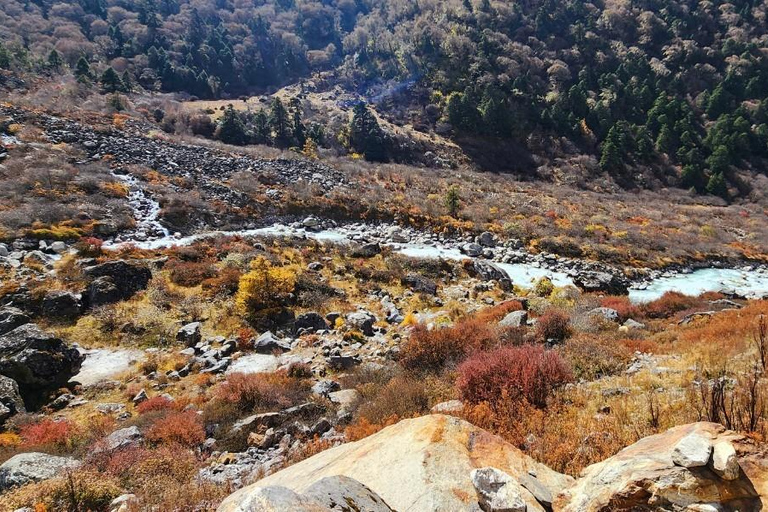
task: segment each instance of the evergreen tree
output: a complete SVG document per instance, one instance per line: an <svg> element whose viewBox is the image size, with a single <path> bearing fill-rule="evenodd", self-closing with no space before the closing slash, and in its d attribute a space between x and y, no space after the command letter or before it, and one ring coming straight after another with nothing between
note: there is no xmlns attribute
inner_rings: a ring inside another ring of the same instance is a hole
<svg viewBox="0 0 768 512"><path fill-rule="evenodd" d="M703 190L705 185L706 179L704 172L700 165L689 163L683 167L681 175L681 182L683 186L694 189L699 192Z"/></svg>
<svg viewBox="0 0 768 512"><path fill-rule="evenodd" d="M270 127L269 120L266 114L262 109L254 115L253 122L254 141L258 144L267 144L270 139Z"/></svg>
<svg viewBox="0 0 768 512"><path fill-rule="evenodd" d="M671 130L668 124L663 124L660 129L659 134L656 141L656 148L659 153L673 154L674 150L674 144L673 135Z"/></svg>
<svg viewBox="0 0 768 512"><path fill-rule="evenodd" d="M84 57L80 57L75 66L74 74L79 81L86 81L91 78L91 74L90 65Z"/></svg>
<svg viewBox="0 0 768 512"><path fill-rule="evenodd" d="M58 51L54 48L49 52L47 59L47 64L50 69L57 71L62 67L63 63L61 56Z"/></svg>
<svg viewBox="0 0 768 512"><path fill-rule="evenodd" d="M289 118L287 110L279 98L274 98L270 110L269 123L276 143L281 146L286 146L290 143L291 133Z"/></svg>
<svg viewBox="0 0 768 512"><path fill-rule="evenodd" d="M621 153L616 143L613 139L609 138L603 142L600 163L601 169L605 171L614 171L620 169L623 163Z"/></svg>
<svg viewBox="0 0 768 512"><path fill-rule="evenodd" d="M109 93L113 93L124 90L123 84L118 74L112 67L108 67L102 74L100 78L100 81L103 91Z"/></svg>
<svg viewBox="0 0 768 512"><path fill-rule="evenodd" d="M646 162L650 161L654 153L654 145L649 132L645 126L638 129L635 139L638 157L642 162Z"/></svg>
<svg viewBox="0 0 768 512"><path fill-rule="evenodd" d="M456 217L460 209L460 196L459 189L457 185L452 185L447 189L444 202L446 207L448 211L450 216Z"/></svg>
<svg viewBox="0 0 768 512"><path fill-rule="evenodd" d="M229 104L220 121L215 137L225 143L235 145L245 145L248 139L246 127L239 113Z"/></svg>
<svg viewBox="0 0 768 512"><path fill-rule="evenodd" d="M727 94L721 83L714 90L709 98L709 101L706 109L706 113L709 118L714 120L723 114L727 112L729 103L728 101Z"/></svg>
<svg viewBox="0 0 768 512"><path fill-rule="evenodd" d="M366 160L382 162L387 161L385 136L383 131L379 125L377 120L365 103L361 102L354 107L353 114L350 124L350 146L358 153L363 154Z"/></svg>
<svg viewBox="0 0 768 512"><path fill-rule="evenodd" d="M716 172L711 175L707 184L706 189L707 193L721 197L727 200L728 198L728 193L726 181L723 174L719 172Z"/></svg>
<svg viewBox="0 0 768 512"><path fill-rule="evenodd" d="M121 76L121 80L124 92L131 92L133 89L133 81L128 70L125 70Z"/></svg>

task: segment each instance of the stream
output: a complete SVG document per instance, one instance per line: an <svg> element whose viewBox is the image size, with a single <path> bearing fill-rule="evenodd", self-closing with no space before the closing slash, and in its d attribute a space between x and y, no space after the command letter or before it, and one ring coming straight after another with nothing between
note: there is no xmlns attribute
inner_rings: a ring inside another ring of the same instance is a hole
<svg viewBox="0 0 768 512"><path fill-rule="evenodd" d="M359 223L323 229L296 223L290 225L276 224L265 227L232 231L213 231L187 236L172 234L159 222L160 205L141 186L138 179L130 175L115 173L115 177L129 186L129 203L136 219L136 228L113 241L104 243L104 249L118 249L129 244L141 249L154 249L189 245L198 241L221 236L258 237L288 237L309 239L336 244L348 244L368 241L371 234L394 252L408 257L430 259L463 260L469 257L460 248L467 242L394 226L373 226ZM719 292L749 298L768 298L768 268L748 265L738 268L707 268L677 272L671 271L659 273L657 277L633 284L628 293L631 302L640 303L652 301L669 291L673 291L695 296L705 292ZM558 287L574 285L572 274L556 267L563 259L552 256L547 258L532 257L522 250L511 251L512 257L493 257L493 264L505 271L516 285L530 286L543 277L547 277Z"/></svg>

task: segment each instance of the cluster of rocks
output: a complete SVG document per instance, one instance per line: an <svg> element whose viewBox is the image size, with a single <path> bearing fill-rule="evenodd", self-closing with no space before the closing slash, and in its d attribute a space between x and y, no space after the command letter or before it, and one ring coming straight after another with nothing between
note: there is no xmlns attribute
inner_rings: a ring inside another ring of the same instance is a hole
<svg viewBox="0 0 768 512"><path fill-rule="evenodd" d="M196 368L202 373L218 374L226 371L232 361L232 355L237 351L237 341L219 336L202 340L201 322L193 322L185 325L177 331L176 340L187 347L179 352L190 357L190 361L183 367L177 371L171 369L166 375L171 380L177 380L188 375Z"/></svg>
<svg viewBox="0 0 768 512"><path fill-rule="evenodd" d="M4 243L0 243L0 267L22 271L51 271L55 262L59 259L62 254L68 252L69 248L65 242L49 240L37 240L20 238L9 244Z"/></svg>

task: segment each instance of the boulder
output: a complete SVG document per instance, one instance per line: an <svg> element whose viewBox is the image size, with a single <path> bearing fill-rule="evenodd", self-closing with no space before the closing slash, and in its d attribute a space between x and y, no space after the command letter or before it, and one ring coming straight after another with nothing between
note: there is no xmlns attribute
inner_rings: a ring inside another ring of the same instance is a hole
<svg viewBox="0 0 768 512"><path fill-rule="evenodd" d="M484 247L496 247L496 242L494 234L490 232L484 232L476 237L476 243Z"/></svg>
<svg viewBox="0 0 768 512"><path fill-rule="evenodd" d="M496 468L486 467L472 470L471 479L479 498L480 507L485 512L526 512L527 506L521 495L522 489L520 485L512 479L510 475Z"/></svg>
<svg viewBox="0 0 768 512"><path fill-rule="evenodd" d="M599 307L591 310L587 312L587 317L593 320L603 321L608 322L619 322L619 316L618 312L614 309L606 307Z"/></svg>
<svg viewBox="0 0 768 512"><path fill-rule="evenodd" d="M525 326L527 322L528 316L527 311L521 310L519 311L514 311L507 314L499 323L500 326L505 327L518 327Z"/></svg>
<svg viewBox="0 0 768 512"><path fill-rule="evenodd" d="M354 248L351 253L351 256L355 258L370 258L375 256L381 253L381 246L377 243L370 243Z"/></svg>
<svg viewBox="0 0 768 512"><path fill-rule="evenodd" d="M60 339L43 331L36 324L24 324L0 337L0 374L11 378L16 381L25 400L31 396L40 395L39 391L63 386L78 372L85 357L75 348L70 347Z"/></svg>
<svg viewBox="0 0 768 512"><path fill-rule="evenodd" d="M735 480L739 478L740 474L740 467L736 451L732 443L725 441L720 441L714 445L712 452L711 466L714 472L725 480Z"/></svg>
<svg viewBox="0 0 768 512"><path fill-rule="evenodd" d="M323 317L319 314L315 312L309 312L297 316L294 325L295 329L298 331L303 329L311 332L323 330L328 330L328 325Z"/></svg>
<svg viewBox="0 0 768 512"><path fill-rule="evenodd" d="M483 250L482 246L476 243L468 243L460 247L461 252L471 257L478 257L482 254Z"/></svg>
<svg viewBox="0 0 768 512"><path fill-rule="evenodd" d="M0 492L30 483L51 479L67 470L77 468L80 464L77 460L70 457L61 457L43 453L32 452L15 455L0 465Z"/></svg>
<svg viewBox="0 0 768 512"><path fill-rule="evenodd" d="M40 309L40 315L47 318L73 320L80 316L82 309L82 299L81 294L64 291L48 291L45 295L42 301Z"/></svg>
<svg viewBox="0 0 768 512"><path fill-rule="evenodd" d="M464 410L464 405L462 401L454 399L449 401L441 402L433 406L430 410L431 413L436 414L449 414L447 415L456 414L461 414Z"/></svg>
<svg viewBox="0 0 768 512"><path fill-rule="evenodd" d="M103 276L95 279L89 284L86 290L87 303L91 308L118 302L122 299L123 295L111 277Z"/></svg>
<svg viewBox="0 0 768 512"><path fill-rule="evenodd" d="M401 284L409 288L416 293L423 293L429 295L437 295L438 286L435 282L423 276L413 273L405 275L401 280Z"/></svg>
<svg viewBox="0 0 768 512"><path fill-rule="evenodd" d="M489 466L500 467L515 481L532 472L543 487L556 494L572 482L571 478L553 471L538 463L504 440L458 418L440 415L431 415L400 422L362 440L334 447L271 475L225 499L218 512L253 510L246 507L261 488L272 486L284 486L298 493L306 492L313 484L324 477L342 475L355 479L372 490L394 510L432 511L466 510L477 509L480 498L471 478L472 470ZM527 489L521 487L520 495L530 512L538 512L546 510Z"/></svg>
<svg viewBox="0 0 768 512"><path fill-rule="evenodd" d="M132 426L117 430L108 435L102 442L98 443L92 453L110 452L139 446L143 440L143 436L137 426Z"/></svg>
<svg viewBox="0 0 768 512"><path fill-rule="evenodd" d="M115 260L87 267L83 270L85 275L94 280L103 277L109 278L116 289L119 300L125 300L131 297L137 292L145 289L152 277L151 272L147 266L139 263L131 263L124 260ZM92 291L89 288L89 297Z"/></svg>
<svg viewBox="0 0 768 512"><path fill-rule="evenodd" d="M590 271L580 273L573 279L575 285L579 288L587 292L598 292L613 295L627 295L630 283L627 279L607 272Z"/></svg>
<svg viewBox="0 0 768 512"><path fill-rule="evenodd" d="M712 450L711 440L696 433L692 433L679 440L672 451L672 459L675 464L687 468L691 468L705 466L709 461Z"/></svg>
<svg viewBox="0 0 768 512"><path fill-rule="evenodd" d="M685 467L675 463L682 461L680 451L689 452L685 459L698 462L711 450L707 446L726 442L733 443L742 438L714 423L694 423L673 428L663 433L644 438L602 462L590 466L583 471L580 479L572 486L555 498L554 509L563 512L594 512L610 510L680 510L684 509L695 510L701 505L718 504L725 510L760 510L760 499L755 484L743 472L735 479L727 480L703 466Z"/></svg>
<svg viewBox="0 0 768 512"><path fill-rule="evenodd" d="M0 403L3 407L2 412L0 415L0 423L1 423L14 414L21 412L25 412L25 406L21 397L18 384L12 379L8 377L0 375Z"/></svg>
<svg viewBox="0 0 768 512"><path fill-rule="evenodd" d="M176 334L176 338L177 342L181 343L188 347L193 347L199 343L202 339L201 330L201 322L192 322L185 325L178 330Z"/></svg>
<svg viewBox="0 0 768 512"><path fill-rule="evenodd" d="M632 319L627 319L623 324L622 326L627 328L628 329L645 329L645 324L636 321Z"/></svg>
<svg viewBox="0 0 768 512"><path fill-rule="evenodd" d="M4 307L0 312L0 335L5 334L20 326L30 322L30 318L19 309L12 307Z"/></svg>
<svg viewBox="0 0 768 512"><path fill-rule="evenodd" d="M346 322L349 326L362 332L366 336L373 336L373 326L376 321L376 317L370 312L363 310L358 311L347 314L346 318Z"/></svg>
<svg viewBox="0 0 768 512"><path fill-rule="evenodd" d="M513 286L512 281L507 272L498 266L488 261L480 260L476 260L472 262L472 269L477 276L484 281L496 281L502 289L506 291L512 290Z"/></svg>
<svg viewBox="0 0 768 512"><path fill-rule="evenodd" d="M266 354L270 354L276 351L287 351L291 350L291 343L287 340L279 338L270 331L266 331L257 338L254 343L254 350L259 353Z"/></svg>

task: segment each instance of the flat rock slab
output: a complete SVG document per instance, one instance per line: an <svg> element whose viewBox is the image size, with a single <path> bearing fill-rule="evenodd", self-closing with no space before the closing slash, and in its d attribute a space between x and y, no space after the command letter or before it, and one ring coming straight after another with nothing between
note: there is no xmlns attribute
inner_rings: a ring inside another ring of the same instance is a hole
<svg viewBox="0 0 768 512"><path fill-rule="evenodd" d="M102 381L111 379L129 370L134 362L142 360L145 357L143 351L122 349L95 349L81 351L85 356L85 360L81 366L80 372L71 379L80 383L84 386L90 386Z"/></svg>

